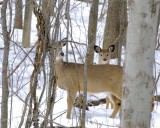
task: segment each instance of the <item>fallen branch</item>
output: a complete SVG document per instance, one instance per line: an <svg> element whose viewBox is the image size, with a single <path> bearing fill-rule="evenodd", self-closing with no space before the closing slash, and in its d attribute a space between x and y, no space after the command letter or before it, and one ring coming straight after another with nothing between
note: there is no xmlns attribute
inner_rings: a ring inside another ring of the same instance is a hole
<svg viewBox="0 0 160 128"><path fill-rule="evenodd" d="M86 108L86 110L89 110L89 107L101 105L99 104L106 104L106 98L102 98L98 100L93 100L87 101ZM78 108L82 108L83 101L82 94L78 96L75 101L74 106ZM153 96L155 97L155 101L156 101L160 102L160 95L155 95L157 96Z"/></svg>

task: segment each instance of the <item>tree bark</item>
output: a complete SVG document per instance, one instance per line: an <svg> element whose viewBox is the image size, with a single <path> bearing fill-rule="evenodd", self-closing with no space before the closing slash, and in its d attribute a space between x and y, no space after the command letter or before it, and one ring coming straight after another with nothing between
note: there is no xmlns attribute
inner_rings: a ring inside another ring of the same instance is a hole
<svg viewBox="0 0 160 128"><path fill-rule="evenodd" d="M48 11L50 11L50 16L54 16L54 8L55 0L42 0L42 10L44 15L47 14Z"/></svg>
<svg viewBox="0 0 160 128"><path fill-rule="evenodd" d="M118 36L120 33L120 14L121 4L121 0L108 0L108 7L106 20L104 34L103 44L103 48L108 48ZM111 58L117 58L118 56L118 44L113 44L116 45L116 49L114 53L111 56Z"/></svg>
<svg viewBox="0 0 160 128"><path fill-rule="evenodd" d="M1 127L3 128L7 128L8 126L8 100L9 92L8 85L9 87L8 76L8 66L9 50L9 43L10 45L9 38L9 34L7 30L7 26L6 13L8 0L3 0L2 8L1 12L2 22L2 31L4 43L4 51L3 55L2 70L2 96L1 113Z"/></svg>
<svg viewBox="0 0 160 128"><path fill-rule="evenodd" d="M123 85L122 108L121 127L124 128L149 128L150 126L150 121L151 117L153 88L154 84L153 79L153 66L154 58L155 42L157 35L157 28L159 9L159 5L155 6L156 5L154 2L152 3L148 0L142 0L144 1L136 0L129 0L129 21L127 33L126 56L124 71ZM154 10L155 8L153 7L158 7Z"/></svg>
<svg viewBox="0 0 160 128"><path fill-rule="evenodd" d="M128 24L127 15L127 0L121 0L121 4L120 19L120 34L122 34L122 35L119 42L118 47L118 65L121 65L121 61L122 63L121 58L122 46L125 46L126 44L126 33L125 29L126 29Z"/></svg>
<svg viewBox="0 0 160 128"><path fill-rule="evenodd" d="M55 50L54 48L56 47L56 43L55 43L58 39L59 30L60 24L60 20L59 22L60 18L62 9L63 9L64 1L58 1L59 3L58 2L58 7L56 13L57 11L55 22L56 25L53 31L54 31L54 33L53 42L50 42L50 44L51 48L49 53L50 57L49 62L50 69L49 76L49 81L47 97L47 107L45 115L44 120L41 124L41 127L47 127L47 126L49 122L49 115L50 117L50 121L51 119L50 123L52 124L52 117L54 104L56 95L55 96L56 92L56 83L55 66L55 57L54 50ZM49 38L50 28L49 30L50 26L49 27L50 23L49 17L51 12L49 11L51 10L46 10L48 11L46 19L45 28L46 31L45 38L46 39L47 33ZM46 40L44 41L46 42Z"/></svg>
<svg viewBox="0 0 160 128"><path fill-rule="evenodd" d="M85 114L86 116L85 112L87 99L87 73L88 75L87 71L87 67L89 67L86 65L93 64L94 50L94 45L96 41L96 34L97 26L98 10L99 0L94 0L91 7L90 12L89 18L88 33L88 47L85 60L84 69L84 88L83 92L84 100L82 108L81 126L83 128L85 128Z"/></svg>
<svg viewBox="0 0 160 128"><path fill-rule="evenodd" d="M22 8L23 10L22 5L22 0L16 0L16 4L15 13L15 28L20 29L22 29L22 21L23 23L22 14Z"/></svg>
<svg viewBox="0 0 160 128"><path fill-rule="evenodd" d="M91 7L90 12L89 18L88 31L88 62L86 63L91 64L93 64L94 51L94 47L96 40L97 23L98 14L98 10L99 0L94 0Z"/></svg>
<svg viewBox="0 0 160 128"><path fill-rule="evenodd" d="M70 0L68 0L66 1L65 14L65 19L70 19L70 12L69 14L70 10Z"/></svg>
<svg viewBox="0 0 160 128"><path fill-rule="evenodd" d="M32 11L32 3L31 5L32 0L26 0L25 5L26 5L25 8L25 13L24 22L23 35L22 42L22 46L25 48L30 46L30 37L31 25Z"/></svg>

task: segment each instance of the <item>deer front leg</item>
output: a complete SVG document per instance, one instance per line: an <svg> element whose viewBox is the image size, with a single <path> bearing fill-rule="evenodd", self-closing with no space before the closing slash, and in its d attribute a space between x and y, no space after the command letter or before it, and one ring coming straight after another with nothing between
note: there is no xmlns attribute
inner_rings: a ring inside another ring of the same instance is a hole
<svg viewBox="0 0 160 128"><path fill-rule="evenodd" d="M71 119L71 115L72 109L76 96L76 92L74 92L68 91L67 94L67 106L68 104L67 113L67 117L65 118Z"/></svg>

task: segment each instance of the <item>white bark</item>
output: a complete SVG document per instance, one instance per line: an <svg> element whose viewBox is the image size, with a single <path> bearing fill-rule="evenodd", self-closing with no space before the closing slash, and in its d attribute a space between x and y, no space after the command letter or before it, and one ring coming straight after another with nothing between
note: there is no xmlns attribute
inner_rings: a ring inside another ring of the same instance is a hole
<svg viewBox="0 0 160 128"><path fill-rule="evenodd" d="M122 108L121 127L124 128L148 128L150 127L150 123L152 106L152 101L153 79L153 64L154 56L155 42L157 34L157 27L159 8L158 3L157 6L151 4L151 0L129 0L129 21L127 33L126 56L124 71L123 86L123 91ZM157 7L155 13L153 10L153 6Z"/></svg>

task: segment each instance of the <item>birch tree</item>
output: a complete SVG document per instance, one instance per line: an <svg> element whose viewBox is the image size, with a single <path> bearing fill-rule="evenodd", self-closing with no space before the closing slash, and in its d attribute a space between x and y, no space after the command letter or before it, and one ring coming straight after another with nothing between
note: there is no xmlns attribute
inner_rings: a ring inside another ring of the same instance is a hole
<svg viewBox="0 0 160 128"><path fill-rule="evenodd" d="M157 28L159 9L159 5L150 0L129 0L129 21L127 33L126 56L124 70L123 87L122 108L121 127L124 128L149 128L150 126L151 112L152 108L152 104L153 78L153 68L154 54L155 44L157 33Z"/></svg>

